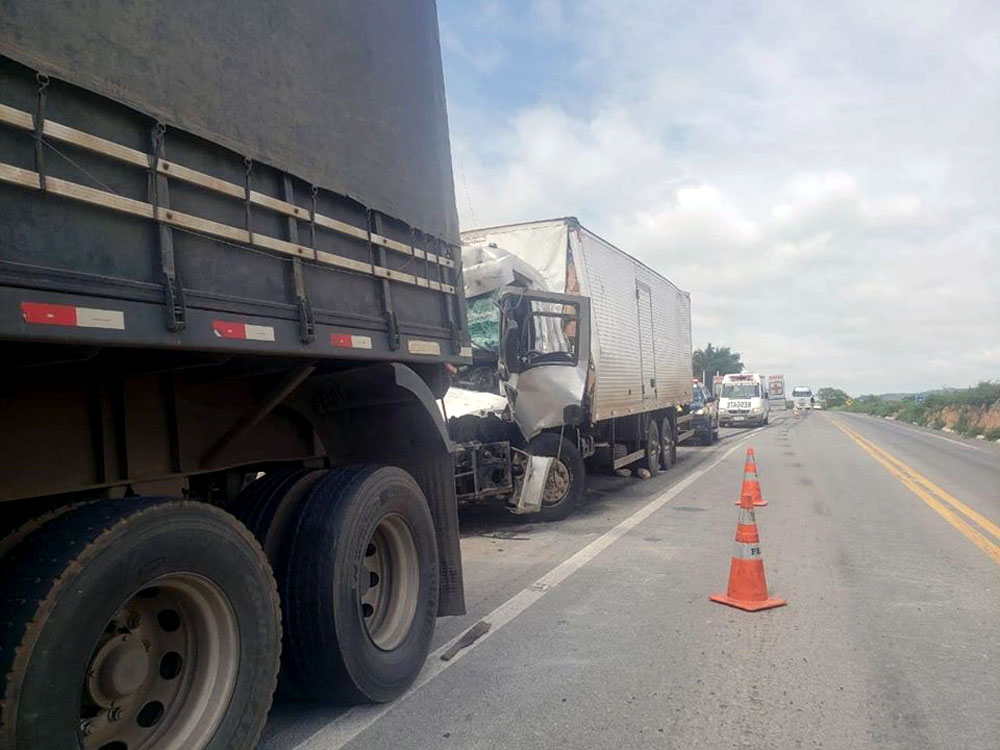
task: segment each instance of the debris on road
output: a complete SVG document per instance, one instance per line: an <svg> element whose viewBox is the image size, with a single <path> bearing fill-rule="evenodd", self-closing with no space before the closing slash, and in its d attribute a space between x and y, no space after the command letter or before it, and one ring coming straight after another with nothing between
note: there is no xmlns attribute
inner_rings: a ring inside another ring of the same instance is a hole
<svg viewBox="0 0 1000 750"><path fill-rule="evenodd" d="M493 531L482 532L478 535L481 537L504 540L523 541L531 540L529 536L525 536L520 532L512 530L499 530Z"/></svg>
<svg viewBox="0 0 1000 750"><path fill-rule="evenodd" d="M442 661L449 661L461 650L470 646L477 640L488 632L491 628L491 624L484 620L480 620L467 631L444 653L440 657Z"/></svg>

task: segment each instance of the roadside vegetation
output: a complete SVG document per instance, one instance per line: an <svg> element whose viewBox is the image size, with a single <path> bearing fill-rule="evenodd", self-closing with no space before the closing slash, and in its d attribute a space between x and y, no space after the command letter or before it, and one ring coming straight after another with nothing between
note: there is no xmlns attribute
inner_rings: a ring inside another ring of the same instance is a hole
<svg viewBox="0 0 1000 750"><path fill-rule="evenodd" d="M853 399L846 398L840 408L846 411L894 419L937 429L942 429L970 437L983 436L990 441L1000 441L1000 381L984 381L970 388L919 394L909 394L893 398L868 395Z"/></svg>

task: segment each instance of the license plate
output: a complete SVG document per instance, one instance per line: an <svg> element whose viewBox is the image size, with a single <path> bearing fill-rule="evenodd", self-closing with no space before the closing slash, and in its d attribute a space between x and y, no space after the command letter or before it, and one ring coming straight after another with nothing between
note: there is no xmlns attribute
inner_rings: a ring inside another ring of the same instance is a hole
<svg viewBox="0 0 1000 750"><path fill-rule="evenodd" d="M735 421L742 421L746 418L742 416L734 416L733 419Z"/></svg>

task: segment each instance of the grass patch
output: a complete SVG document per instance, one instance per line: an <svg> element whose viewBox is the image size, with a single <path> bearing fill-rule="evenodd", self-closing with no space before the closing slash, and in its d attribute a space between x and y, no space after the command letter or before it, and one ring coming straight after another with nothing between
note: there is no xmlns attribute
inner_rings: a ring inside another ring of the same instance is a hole
<svg viewBox="0 0 1000 750"><path fill-rule="evenodd" d="M962 411L953 429L957 433L966 436L970 436L974 437L978 432L978 428L971 424L966 413Z"/></svg>

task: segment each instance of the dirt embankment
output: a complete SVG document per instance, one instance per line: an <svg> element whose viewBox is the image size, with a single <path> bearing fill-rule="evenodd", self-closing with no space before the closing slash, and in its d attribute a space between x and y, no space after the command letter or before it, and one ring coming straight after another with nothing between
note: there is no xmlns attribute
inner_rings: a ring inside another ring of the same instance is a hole
<svg viewBox="0 0 1000 750"><path fill-rule="evenodd" d="M939 428L946 428L952 431L968 435L977 435L981 434L991 437L1000 432L1000 401L989 405L951 405L936 410L928 411L925 418L927 425Z"/></svg>
<svg viewBox="0 0 1000 750"><path fill-rule="evenodd" d="M896 398L864 396L849 401L843 408L849 411L908 422L972 437L978 437L1000 442L1000 381L984 381L969 388L928 393L924 395L906 395Z"/></svg>

